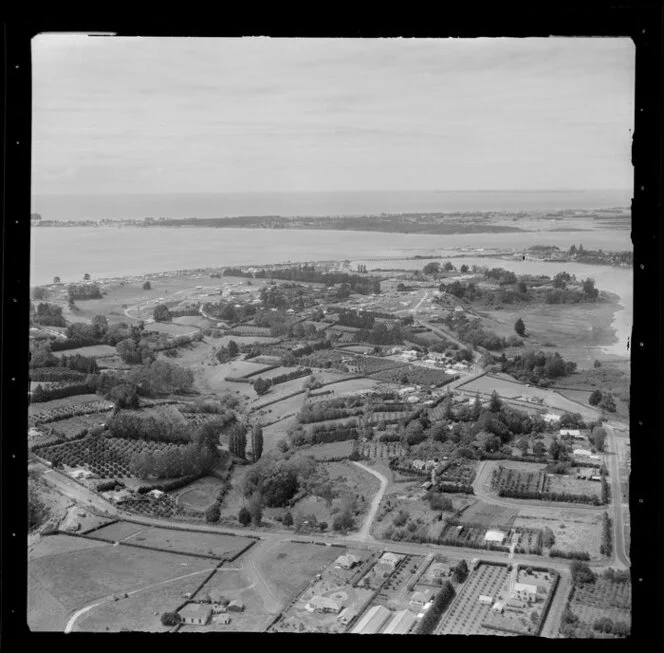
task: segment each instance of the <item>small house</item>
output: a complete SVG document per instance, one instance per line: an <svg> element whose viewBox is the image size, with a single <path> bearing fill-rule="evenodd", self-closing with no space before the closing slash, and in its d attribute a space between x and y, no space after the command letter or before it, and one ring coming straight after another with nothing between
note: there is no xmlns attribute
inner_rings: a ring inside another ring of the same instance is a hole
<svg viewBox="0 0 664 653"><path fill-rule="evenodd" d="M580 430L576 429L559 429L559 436L568 436L574 439L578 439L583 440L584 436L582 435Z"/></svg>
<svg viewBox="0 0 664 653"><path fill-rule="evenodd" d="M160 490L156 489L154 489L147 493L151 496L157 499L160 499L164 494L164 492Z"/></svg>
<svg viewBox="0 0 664 653"><path fill-rule="evenodd" d="M227 606L227 611L232 612L240 612L244 611L245 607L244 603L239 600L231 600Z"/></svg>
<svg viewBox="0 0 664 653"><path fill-rule="evenodd" d="M351 569L360 562L360 558L352 554L346 554L339 557L334 563L344 569Z"/></svg>
<svg viewBox="0 0 664 653"><path fill-rule="evenodd" d="M537 586L532 584L518 582L514 584L513 591L513 596L518 600L526 601L531 600L535 598L537 594Z"/></svg>
<svg viewBox="0 0 664 653"><path fill-rule="evenodd" d="M418 611L422 610L432 599L433 592L428 589L423 590L414 592L411 596L409 602L410 607L414 608Z"/></svg>
<svg viewBox="0 0 664 653"><path fill-rule="evenodd" d="M223 614L218 614L215 618L215 622L218 624L225 625L229 624L231 621L231 616L225 613L221 613Z"/></svg>
<svg viewBox="0 0 664 653"><path fill-rule="evenodd" d="M493 597L486 595L479 595L478 600L481 604L488 605L492 605L494 602Z"/></svg>
<svg viewBox="0 0 664 653"><path fill-rule="evenodd" d="M591 452L588 450L580 448L573 450L573 454L574 456L585 457L591 457Z"/></svg>
<svg viewBox="0 0 664 653"><path fill-rule="evenodd" d="M199 625L207 625L210 620L212 611L209 605L191 603L182 608L179 613L182 624Z"/></svg>
<svg viewBox="0 0 664 653"><path fill-rule="evenodd" d="M348 625L352 619L356 616L356 613L350 606L345 608L341 611L337 617L337 620L344 625Z"/></svg>
<svg viewBox="0 0 664 653"><path fill-rule="evenodd" d="M420 470L424 470L425 466L425 462L421 460L417 459L411 462L411 466L413 469Z"/></svg>
<svg viewBox="0 0 664 653"><path fill-rule="evenodd" d="M341 607L335 600L325 596L315 595L310 600L305 606L305 608L308 612L331 613L337 614L341 611Z"/></svg>
<svg viewBox="0 0 664 653"><path fill-rule="evenodd" d="M438 562L433 562L429 568L429 575L435 578L449 576L451 572L451 569L449 565L444 563Z"/></svg>
<svg viewBox="0 0 664 653"><path fill-rule="evenodd" d="M404 556L399 554L396 554L392 552L386 552L381 556L380 561L389 565L394 569L398 563L402 560Z"/></svg>

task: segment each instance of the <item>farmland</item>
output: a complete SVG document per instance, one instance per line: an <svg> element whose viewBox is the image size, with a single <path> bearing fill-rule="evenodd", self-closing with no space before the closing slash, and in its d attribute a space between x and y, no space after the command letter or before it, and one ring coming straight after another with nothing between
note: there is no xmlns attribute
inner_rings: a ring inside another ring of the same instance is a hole
<svg viewBox="0 0 664 653"><path fill-rule="evenodd" d="M255 541L253 539L219 533L207 532L197 532L193 536L191 532L179 529L170 529L158 527L145 527L131 536L131 543L145 547L154 547L161 550L166 550L184 555L191 554L220 559L231 558ZM116 525L100 529L91 535L96 538L108 539L105 533L106 528L113 529ZM109 531L115 533L117 529ZM118 537L114 533L113 537Z"/></svg>
<svg viewBox="0 0 664 653"><path fill-rule="evenodd" d="M109 411L114 405L110 402L100 399L95 395L80 395L80 396L50 401L39 404L32 404L29 408L28 426L33 426L81 415L84 415Z"/></svg>
<svg viewBox="0 0 664 653"><path fill-rule="evenodd" d="M346 441L341 441L315 445L302 449L307 455L311 455L315 460L323 461L331 459L344 458L349 457L353 450L354 446L354 442L350 440L344 440Z"/></svg>
<svg viewBox="0 0 664 653"><path fill-rule="evenodd" d="M128 592L148 585L166 581L184 574L211 568L210 560L123 546L115 547L109 544L92 548L76 549L30 560L29 567L29 586L56 599L66 612L76 609L117 592ZM40 604L34 606L34 622L28 621L30 628L38 629L44 611ZM64 629L64 623L60 623L58 630ZM81 538L69 538L76 541Z"/></svg>
<svg viewBox="0 0 664 653"><path fill-rule="evenodd" d="M575 585L570 596L569 607L572 616L567 625L563 624L562 631L566 637L573 638L602 637L615 637L616 624L629 632L631 625L631 599L632 587L629 579L619 582L602 576L596 578L594 582ZM611 622L611 627L595 627L599 620Z"/></svg>
<svg viewBox="0 0 664 653"><path fill-rule="evenodd" d="M200 512L205 511L216 499L222 484L220 480L214 477L204 477L193 482L177 493L176 502L184 508Z"/></svg>
<svg viewBox="0 0 664 653"><path fill-rule="evenodd" d="M512 525L516 529L523 528L531 530L540 530L546 528L550 528L555 539L555 548L568 552L583 551L589 552L592 560L600 557L599 549L601 542L601 514L587 511L583 512L556 508L538 509L525 507L519 509L519 513Z"/></svg>
<svg viewBox="0 0 664 653"><path fill-rule="evenodd" d="M183 602L183 594L195 591L208 571L203 569L195 575L164 582L157 587L141 589L118 601L107 601L81 616L74 628L74 632L116 632L125 630L144 632L167 632L170 628L162 625L160 617L162 613L172 611ZM181 575L188 574L187 568L181 567Z"/></svg>
<svg viewBox="0 0 664 653"><path fill-rule="evenodd" d="M546 473L543 466L533 464L508 461L493 467L492 474L492 486L499 496L557 501L591 503L597 505L601 504L601 486L599 482L575 478L575 468L571 468L567 474L560 474Z"/></svg>
<svg viewBox="0 0 664 653"><path fill-rule="evenodd" d="M527 398L531 400L538 397L542 399L545 405L558 410L574 413L578 412L586 419L596 419L599 414L597 410L566 398L554 390L526 385L510 379L507 375L483 375L459 387L459 389L473 394L478 392L482 395L489 395L495 390L503 399Z"/></svg>
<svg viewBox="0 0 664 653"><path fill-rule="evenodd" d="M143 451L163 451L180 447L185 445L167 444L153 441L119 438L93 437L84 438L60 444L49 445L39 450L39 455L52 463L60 463L69 467L85 467L101 478L125 478L133 476L130 467L130 462L133 455Z"/></svg>
<svg viewBox="0 0 664 653"><path fill-rule="evenodd" d="M264 556L258 565L266 579L275 590L276 597L285 603L296 595L302 592L316 574L322 571L343 553L343 549L295 542L281 542L275 548L271 550L269 556Z"/></svg>
<svg viewBox="0 0 664 653"><path fill-rule="evenodd" d="M83 436L86 432L95 427L106 423L112 413L109 412L89 414L56 421L52 427L56 435L58 435L66 439L74 439Z"/></svg>
<svg viewBox="0 0 664 653"><path fill-rule="evenodd" d="M506 593L508 586L510 571L508 565L481 563L470 575L458 592L452 603L444 614L435 634L491 635L496 633L482 625L490 612L493 602ZM482 603L477 599L481 595L491 597L491 601L487 603Z"/></svg>

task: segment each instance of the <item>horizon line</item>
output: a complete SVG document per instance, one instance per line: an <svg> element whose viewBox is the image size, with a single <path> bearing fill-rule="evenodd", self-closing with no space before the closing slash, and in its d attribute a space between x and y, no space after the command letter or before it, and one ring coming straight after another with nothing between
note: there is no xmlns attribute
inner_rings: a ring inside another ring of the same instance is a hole
<svg viewBox="0 0 664 653"><path fill-rule="evenodd" d="M613 188L588 188L578 189L568 188L548 189L544 188L540 189L420 189L416 190L402 189L377 190L373 189L353 190L301 190L229 191L153 191L113 192L107 191L99 192L75 193L31 192L31 197L49 196L66 197L98 196L115 195L119 196L126 195L224 195L309 194L319 194L328 193L333 194L366 193L511 193L533 194L538 193L579 193L602 192L626 192L633 193L633 188Z"/></svg>

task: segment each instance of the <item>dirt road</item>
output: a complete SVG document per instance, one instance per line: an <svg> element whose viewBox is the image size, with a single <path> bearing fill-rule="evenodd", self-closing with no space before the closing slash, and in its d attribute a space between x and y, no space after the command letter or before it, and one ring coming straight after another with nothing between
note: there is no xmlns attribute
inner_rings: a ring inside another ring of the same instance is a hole
<svg viewBox="0 0 664 653"><path fill-rule="evenodd" d="M373 521L378 510L380 503L388 485L388 479L377 471L366 465L354 460L354 464L377 478L380 482L380 488L372 500L370 508L362 526L358 533L354 534L353 538L362 541L375 540L370 532Z"/></svg>

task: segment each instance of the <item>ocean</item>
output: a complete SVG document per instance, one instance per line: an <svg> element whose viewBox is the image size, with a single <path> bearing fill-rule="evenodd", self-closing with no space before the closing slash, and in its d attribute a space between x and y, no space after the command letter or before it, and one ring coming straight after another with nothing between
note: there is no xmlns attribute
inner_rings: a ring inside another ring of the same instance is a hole
<svg viewBox="0 0 664 653"><path fill-rule="evenodd" d="M522 211L630 207L632 194L631 190L589 190L578 191L391 191L244 193L150 194L132 195L121 194L69 195L32 195L32 211L49 220L79 220L164 218L211 218L245 216L304 216L373 215L415 212L425 213L471 211Z"/></svg>

